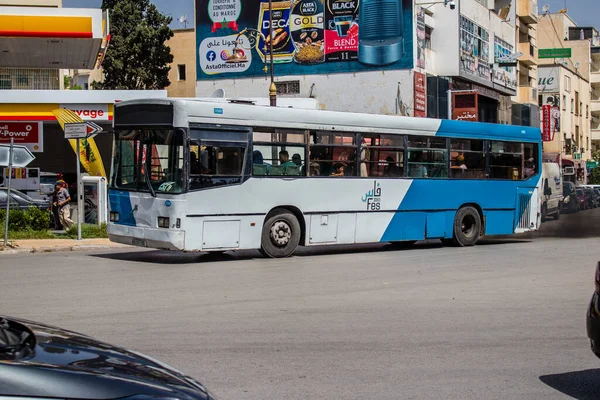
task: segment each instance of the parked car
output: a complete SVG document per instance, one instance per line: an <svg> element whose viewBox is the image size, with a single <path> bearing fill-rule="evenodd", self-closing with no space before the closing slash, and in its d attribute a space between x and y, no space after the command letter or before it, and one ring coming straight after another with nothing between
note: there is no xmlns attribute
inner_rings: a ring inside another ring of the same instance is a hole
<svg viewBox="0 0 600 400"><path fill-rule="evenodd" d="M561 204L562 212L574 213L578 211L579 205L578 207L579 202L577 196L575 184L572 182L567 181L563 181L563 200Z"/></svg>
<svg viewBox="0 0 600 400"><path fill-rule="evenodd" d="M562 180L559 163L543 162L542 167L543 191L541 209L541 219L543 223L546 220L548 216L553 216L554 219L559 219L560 215L561 204L563 196Z"/></svg>
<svg viewBox="0 0 600 400"><path fill-rule="evenodd" d="M583 189L577 188L576 193L578 201L578 211L583 210L587 210L589 207L587 198L585 194L584 193Z"/></svg>
<svg viewBox="0 0 600 400"><path fill-rule="evenodd" d="M50 207L50 201L46 200L42 200L34 199L27 195L17 190L11 188L10 199L10 209L26 209L32 206L48 210ZM0 208L6 208L8 196L8 188L0 188Z"/></svg>
<svg viewBox="0 0 600 400"><path fill-rule="evenodd" d="M586 197L587 205L588 203L588 208L595 208L599 205L598 204L596 197L592 189L588 187L583 187L582 189Z"/></svg>
<svg viewBox="0 0 600 400"><path fill-rule="evenodd" d="M0 316L0 396L13 396L20 398L53 399L86 399L156 400L160 399L179 400L215 400L205 387L193 379L165 364L141 354L98 341L88 336L58 328L20 319Z"/></svg>
<svg viewBox="0 0 600 400"><path fill-rule="evenodd" d="M58 179L58 174L54 173L44 172L40 172L40 195L43 199L50 200L51 195L54 193L55 187L55 183Z"/></svg>
<svg viewBox="0 0 600 400"><path fill-rule="evenodd" d="M595 289L588 307L586 318L587 335L590 341L592 351L596 356L600 358L600 262L598 262L596 267L594 280L595 284Z"/></svg>

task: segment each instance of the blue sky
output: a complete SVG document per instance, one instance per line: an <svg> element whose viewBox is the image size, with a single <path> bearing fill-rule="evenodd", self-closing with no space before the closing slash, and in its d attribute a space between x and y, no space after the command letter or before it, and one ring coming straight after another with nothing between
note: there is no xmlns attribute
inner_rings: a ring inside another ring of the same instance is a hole
<svg viewBox="0 0 600 400"><path fill-rule="evenodd" d="M174 29L180 28L184 28L184 24L179 23L178 19L183 15L187 15L188 22L187 27L189 28L193 27L194 15L194 0L151 0L157 6L160 11L173 17L173 21L170 27ZM63 0L63 7L72 8L100 8L103 0Z"/></svg>
<svg viewBox="0 0 600 400"><path fill-rule="evenodd" d="M600 29L600 0L537 0L540 11L545 4L550 5L550 12L554 13L563 8L567 7L569 16L580 26L593 26ZM161 12L171 15L174 20L172 24L172 28L183 28L183 25L176 20L182 15L186 14L189 22L188 27L192 26L194 18L193 12L194 8L194 0L153 0ZM100 8L102 0L63 0L63 7L77 7Z"/></svg>

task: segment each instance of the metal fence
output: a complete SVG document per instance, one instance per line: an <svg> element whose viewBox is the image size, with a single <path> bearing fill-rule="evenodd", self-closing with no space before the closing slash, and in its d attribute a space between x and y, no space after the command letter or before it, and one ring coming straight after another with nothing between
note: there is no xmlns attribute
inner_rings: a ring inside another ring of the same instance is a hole
<svg viewBox="0 0 600 400"><path fill-rule="evenodd" d="M49 69L12 68L0 68L0 90L56 90L60 89L60 79L59 70Z"/></svg>

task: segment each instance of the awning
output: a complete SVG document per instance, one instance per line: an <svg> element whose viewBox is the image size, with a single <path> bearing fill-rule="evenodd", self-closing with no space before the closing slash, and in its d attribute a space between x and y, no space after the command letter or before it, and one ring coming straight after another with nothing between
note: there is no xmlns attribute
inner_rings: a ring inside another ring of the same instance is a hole
<svg viewBox="0 0 600 400"><path fill-rule="evenodd" d="M63 69L94 69L103 57L108 44L109 38L108 14L99 9L81 9L30 7L0 7L0 68L40 68Z"/></svg>

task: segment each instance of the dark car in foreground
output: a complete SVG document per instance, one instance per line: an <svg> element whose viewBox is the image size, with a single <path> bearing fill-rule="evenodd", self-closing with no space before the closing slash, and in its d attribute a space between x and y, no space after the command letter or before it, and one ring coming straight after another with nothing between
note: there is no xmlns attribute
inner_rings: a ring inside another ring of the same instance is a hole
<svg viewBox="0 0 600 400"><path fill-rule="evenodd" d="M586 319L587 335L590 340L592 352L598 357L600 358L600 262L598 262L596 268L594 281L595 283L595 289L588 308Z"/></svg>
<svg viewBox="0 0 600 400"><path fill-rule="evenodd" d="M167 400L214 400L207 390L199 383L175 369L147 356L102 342L81 334L33 322L7 317L0 317L0 396L10 396L43 399L76 399Z"/></svg>

